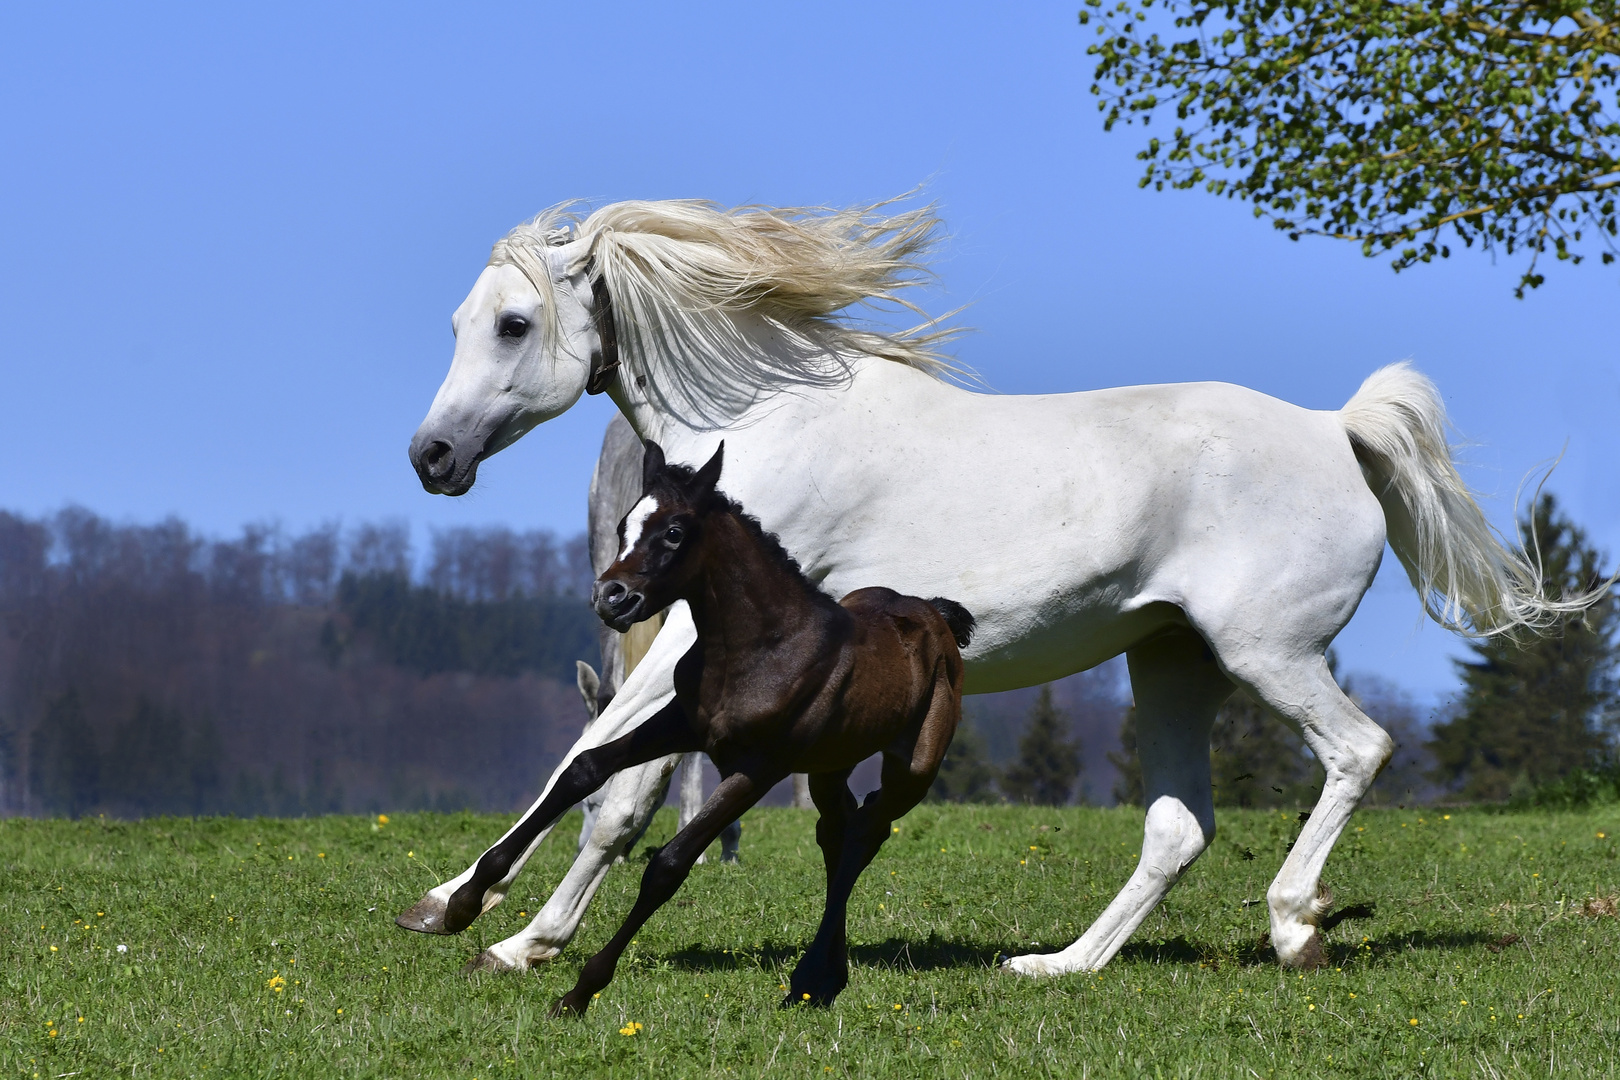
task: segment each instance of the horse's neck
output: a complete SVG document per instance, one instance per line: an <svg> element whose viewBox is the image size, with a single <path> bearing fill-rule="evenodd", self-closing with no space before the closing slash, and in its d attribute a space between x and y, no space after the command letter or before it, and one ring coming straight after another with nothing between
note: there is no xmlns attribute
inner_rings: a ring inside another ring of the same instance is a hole
<svg viewBox="0 0 1620 1080"><path fill-rule="evenodd" d="M667 391L681 380L675 369L705 363L704 357L673 356L656 349L637 358L638 373L625 366L608 392L640 438L651 439L665 446L711 432L749 425L774 408L773 402L782 394L813 395L848 393L863 366L873 362L890 363L863 356L842 358L826 353L823 365L828 371L841 371L848 375L821 387L783 382L778 389L752 388L732 402L709 398L702 407L708 418L701 424L695 423L691 417L671 415L669 403L656 391L660 385ZM756 342L763 352L772 349L768 329L745 320L738 328L742 335ZM806 366L817 366L814 361L801 357L795 361Z"/></svg>
<svg viewBox="0 0 1620 1080"><path fill-rule="evenodd" d="M730 662L742 661L756 650L783 640L816 619L826 603L810 582L787 565L735 515L729 512L712 516L706 524L705 569L694 582L687 599L706 657L714 659L724 656Z"/></svg>

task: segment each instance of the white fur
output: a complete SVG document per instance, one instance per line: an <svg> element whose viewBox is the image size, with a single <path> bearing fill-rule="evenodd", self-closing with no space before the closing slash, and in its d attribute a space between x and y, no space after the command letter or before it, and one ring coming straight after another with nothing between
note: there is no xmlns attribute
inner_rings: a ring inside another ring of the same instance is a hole
<svg viewBox="0 0 1620 1080"><path fill-rule="evenodd" d="M1345 428L1363 456L1387 516L1390 543L1432 618L1458 632L1479 635L1541 629L1591 605L1608 586L1553 600L1541 595L1539 561L1503 546L1456 470L1445 436L1446 414L1436 386L1408 365L1400 362L1373 373L1340 412Z"/></svg>
<svg viewBox="0 0 1620 1080"><path fill-rule="evenodd" d="M649 495L642 498L626 517L624 528L624 541L618 556L621 560L625 558L635 549L647 520L658 508L658 503L653 496Z"/></svg>
<svg viewBox="0 0 1620 1080"><path fill-rule="evenodd" d="M1213 836L1207 728L1221 697L1236 683L1303 734L1328 776L1321 799L1268 894L1273 940L1285 965L1309 961L1320 914L1320 873L1335 840L1390 750L1390 741L1332 682L1322 653L1351 616L1378 568L1387 531L1435 615L1482 630L1539 624L1547 612L1592 602L1587 596L1547 606L1521 571L1535 560L1508 552L1493 536L1450 464L1438 396L1426 379L1403 367L1375 375L1342 412L1312 412L1233 385L1206 383L1023 397L981 395L941 380L923 338L858 332L833 314L864 296L889 297L913 271L933 219L828 215L826 227L793 212L721 212L702 204L631 203L599 210L560 248L506 243L533 283L527 295L509 294L524 278L497 257L457 315L463 325L492 326L497 302L547 308L555 321L553 345L532 345L514 369L487 332L459 342L450 373L417 437L455 442L481 427L523 432L578 399L596 340L582 268L593 253L613 290L626 372L609 392L641 437L658 440L670 460L697 465L726 439L723 489L762 521L832 596L872 584L961 602L979 623L966 657L966 691L977 693L1045 683L1128 651L1149 799L1141 865L1100 919L1067 951L1012 960L1013 970L1044 974L1099 968L1107 962ZM689 613L677 603L643 663L559 766L639 725L672 698L674 665L696 638ZM614 782L603 818L635 824L653 810L635 794L655 785ZM561 946L578 925L578 901L545 946ZM523 861L486 894L486 907L501 899ZM594 882L589 845L576 870ZM445 899L471 871L430 894Z"/></svg>

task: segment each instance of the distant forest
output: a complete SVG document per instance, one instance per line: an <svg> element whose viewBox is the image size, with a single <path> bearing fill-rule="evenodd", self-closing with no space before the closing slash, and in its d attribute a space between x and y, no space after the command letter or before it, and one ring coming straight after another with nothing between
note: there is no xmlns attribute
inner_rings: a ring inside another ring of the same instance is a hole
<svg viewBox="0 0 1620 1080"><path fill-rule="evenodd" d="M253 525L234 540L208 540L173 518L155 525L121 525L74 507L41 520L0 512L0 813L142 816L161 813L290 814L408 808L510 808L532 795L579 731L586 716L573 685L575 659L597 660L596 619L586 603L591 576L584 539L493 527L436 532L425 560L415 560L405 525L326 526L298 535Z"/></svg>
<svg viewBox="0 0 1620 1080"><path fill-rule="evenodd" d="M437 531L419 558L404 524L325 526L298 535L254 525L232 540L209 539L173 519L153 525L117 525L86 510L72 507L39 520L0 511L0 815L299 814L417 809L514 809L528 804L587 718L574 684L576 659L598 665L597 620L586 601L592 577L585 540L496 527ZM1077 771L1062 777L1063 800L1105 803L1140 799L1123 659L1051 685L971 698L950 762L984 778L945 798L1015 798L987 779L1036 751L1024 746L1033 718L1051 713L1054 745L1073 746ZM1314 768L1296 734L1235 699L1216 728L1217 774L1222 800L1238 805L1308 802L1315 790ZM1429 765L1415 713L1393 688L1375 686L1366 705L1415 758L1384 777L1394 802L1418 798ZM877 784L876 767L867 762L853 779L862 794Z"/></svg>

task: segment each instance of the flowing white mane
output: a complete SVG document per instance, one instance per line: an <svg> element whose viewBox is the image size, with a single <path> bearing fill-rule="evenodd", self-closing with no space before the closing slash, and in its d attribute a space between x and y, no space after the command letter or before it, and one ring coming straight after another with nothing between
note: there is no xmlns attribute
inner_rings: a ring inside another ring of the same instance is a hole
<svg viewBox="0 0 1620 1080"><path fill-rule="evenodd" d="M961 372L938 348L953 335L900 294L926 278L925 256L941 227L930 206L884 217L885 204L847 209L746 207L726 209L702 200L614 202L581 219L570 204L557 206L513 230L495 245L489 263L516 265L542 294L548 347L554 347L559 330L547 249L578 239L580 255L605 279L613 302L623 365L666 410L697 426L714 426L766 393L795 386L827 386L848 380L850 360L864 354L904 364L938 377ZM860 324L845 309L861 304L895 304L928 319L910 330L891 331Z"/></svg>

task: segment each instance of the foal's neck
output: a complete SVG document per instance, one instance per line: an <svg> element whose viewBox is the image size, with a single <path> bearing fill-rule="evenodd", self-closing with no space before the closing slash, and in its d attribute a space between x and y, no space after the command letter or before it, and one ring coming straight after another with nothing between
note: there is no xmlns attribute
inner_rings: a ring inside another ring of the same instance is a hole
<svg viewBox="0 0 1620 1080"><path fill-rule="evenodd" d="M705 647L722 646L730 657L740 659L752 650L770 647L837 606L830 598L815 587L773 540L732 510L713 514L705 524L704 571L695 578L687 598L699 636Z"/></svg>

